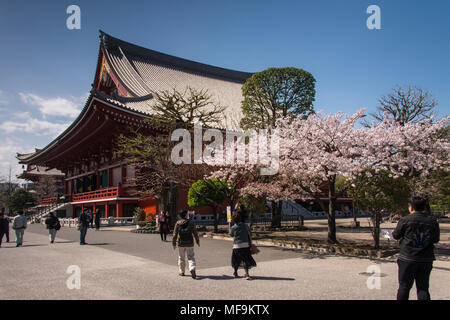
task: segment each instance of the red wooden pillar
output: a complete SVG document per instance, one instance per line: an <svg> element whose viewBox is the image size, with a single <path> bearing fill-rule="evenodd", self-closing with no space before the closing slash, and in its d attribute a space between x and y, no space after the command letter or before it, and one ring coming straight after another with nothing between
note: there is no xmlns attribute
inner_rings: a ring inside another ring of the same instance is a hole
<svg viewBox="0 0 450 320"><path fill-rule="evenodd" d="M121 217L122 215L121 209L121 205L119 201L117 201L116 204L116 217Z"/></svg>
<svg viewBox="0 0 450 320"><path fill-rule="evenodd" d="M108 218L108 203L105 203L105 218Z"/></svg>

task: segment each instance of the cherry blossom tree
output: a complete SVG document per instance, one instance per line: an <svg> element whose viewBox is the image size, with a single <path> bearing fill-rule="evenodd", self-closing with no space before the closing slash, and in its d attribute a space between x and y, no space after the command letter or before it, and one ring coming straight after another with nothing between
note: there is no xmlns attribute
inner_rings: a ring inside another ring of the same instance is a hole
<svg viewBox="0 0 450 320"><path fill-rule="evenodd" d="M279 136L280 160L278 174L271 176L259 176L255 175L240 188L240 193L266 197L270 200L292 199L316 199L325 208L325 203L319 197L319 192L326 188L328 195L328 242L336 243L335 205L336 201L336 179L340 176L355 180L361 172L371 168L376 175L380 170L389 170L393 178L423 175L427 175L437 169L448 169L448 161L449 144L448 139L439 138L438 134L448 122L449 118L433 123L429 122L409 123L401 125L388 119L369 128L356 128L357 121L365 116L363 109L351 116L340 113L333 115L312 114L307 119L297 118L286 118L278 120L277 125ZM245 171L250 169L248 165L232 164L215 173L215 177L224 177L223 173L244 175ZM251 167L254 173L255 166Z"/></svg>
<svg viewBox="0 0 450 320"><path fill-rule="evenodd" d="M355 125L358 120L365 116L363 109L351 116L346 116L342 113L324 116L320 113L311 115L305 120L298 118L294 120L283 119L278 122L278 127L280 131L280 165L285 175L295 188L293 197L306 200L312 198L318 200L324 209L326 203L318 197L320 190L325 186L328 192L328 242L337 244L335 219L336 197L336 180L338 176L353 176L362 169L362 160L367 140L365 129L356 129ZM299 188L299 192L294 194Z"/></svg>

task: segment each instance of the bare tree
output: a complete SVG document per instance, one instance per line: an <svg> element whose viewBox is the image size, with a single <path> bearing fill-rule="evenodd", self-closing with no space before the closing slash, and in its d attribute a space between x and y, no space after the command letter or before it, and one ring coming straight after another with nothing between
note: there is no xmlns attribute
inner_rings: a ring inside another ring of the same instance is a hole
<svg viewBox="0 0 450 320"><path fill-rule="evenodd" d="M57 182L55 178L51 176L42 176L36 184L36 193L38 200L41 200L45 198L57 196Z"/></svg>
<svg viewBox="0 0 450 320"><path fill-rule="evenodd" d="M183 93L174 89L173 92L165 91L154 93L157 102L153 106L155 113L152 118L145 121L153 128L152 133L141 128L127 134L123 134L118 138L117 151L129 163L135 167L135 185L137 193L154 195L159 199L160 209L169 211L172 217L172 222L175 221L178 187L187 187L210 171L206 165L175 164L172 160L172 150L177 142L171 140L171 133L178 128L183 128L192 133L194 126L194 122L199 122L205 127L216 126L223 114L225 108L214 104L206 90L198 90L188 87Z"/></svg>
<svg viewBox="0 0 450 320"><path fill-rule="evenodd" d="M195 122L199 122L205 127L209 127L217 125L222 118L225 107L215 104L207 90L197 90L188 86L183 93L174 89L172 92L167 90L153 93L156 99L156 103L151 107L155 110L154 119L164 122L174 122L187 129L191 129Z"/></svg>
<svg viewBox="0 0 450 320"><path fill-rule="evenodd" d="M431 119L434 114L434 109L437 104L437 102L430 93L420 88L413 86L409 86L407 87L397 87L393 89L392 93L382 97L379 101L379 105L376 113L371 114L377 121L381 121L385 118L385 114L390 117L391 117L397 122L403 125L409 122L414 122Z"/></svg>

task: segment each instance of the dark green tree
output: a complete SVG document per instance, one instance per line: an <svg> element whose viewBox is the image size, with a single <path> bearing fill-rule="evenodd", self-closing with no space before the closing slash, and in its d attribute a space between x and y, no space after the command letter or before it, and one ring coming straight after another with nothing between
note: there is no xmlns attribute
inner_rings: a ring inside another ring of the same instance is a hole
<svg viewBox="0 0 450 320"><path fill-rule="evenodd" d="M273 128L280 117L306 115L313 112L313 103L315 99L315 80L311 73L304 70L290 67L284 68L270 68L260 72L256 73L246 81L242 88L243 97L244 97L242 104L243 117L241 121L241 125L243 129L266 128Z"/></svg>
<svg viewBox="0 0 450 320"><path fill-rule="evenodd" d="M14 212L23 211L34 206L35 204L35 199L32 194L24 189L19 189L12 193L8 203L8 207Z"/></svg>
<svg viewBox="0 0 450 320"><path fill-rule="evenodd" d="M375 250L380 248L380 236L381 210L386 210L393 214L402 215L407 212L408 204L411 194L411 192L406 179L402 177L394 178L390 172L385 170L379 171L378 173L373 170L365 170L355 179L351 180L347 180L347 192L353 199L360 210L369 211L372 223L372 234L374 241Z"/></svg>
<svg viewBox="0 0 450 320"><path fill-rule="evenodd" d="M270 68L260 72L256 73L248 79L242 88L243 96L242 107L243 117L240 124L243 129L266 129L275 128L277 120L282 117L294 117L302 115L305 117L314 112L313 107L313 103L315 99L315 80L311 73L304 70L291 67L283 68ZM282 201L271 201L272 213L272 227L281 227Z"/></svg>
<svg viewBox="0 0 450 320"><path fill-rule="evenodd" d="M213 209L214 223L214 232L218 233L218 227L217 210L222 204L225 200L225 192L226 183L221 182L218 178L213 178L211 179L205 179L199 180L193 183L189 190L188 195L188 206L193 207L209 206Z"/></svg>

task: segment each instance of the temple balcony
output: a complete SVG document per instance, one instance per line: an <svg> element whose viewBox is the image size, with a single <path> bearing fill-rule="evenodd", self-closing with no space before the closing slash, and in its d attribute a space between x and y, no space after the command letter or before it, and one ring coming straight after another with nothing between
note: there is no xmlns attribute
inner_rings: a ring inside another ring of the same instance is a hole
<svg viewBox="0 0 450 320"><path fill-rule="evenodd" d="M44 198L40 201L40 205L44 206L54 204L58 202L58 197L52 197L48 198Z"/></svg>
<svg viewBox="0 0 450 320"><path fill-rule="evenodd" d="M110 188L101 189L97 190L88 192L74 194L73 193L71 198L72 202L80 202L96 200L110 199L119 197L124 195L123 188L121 187L112 187Z"/></svg>

